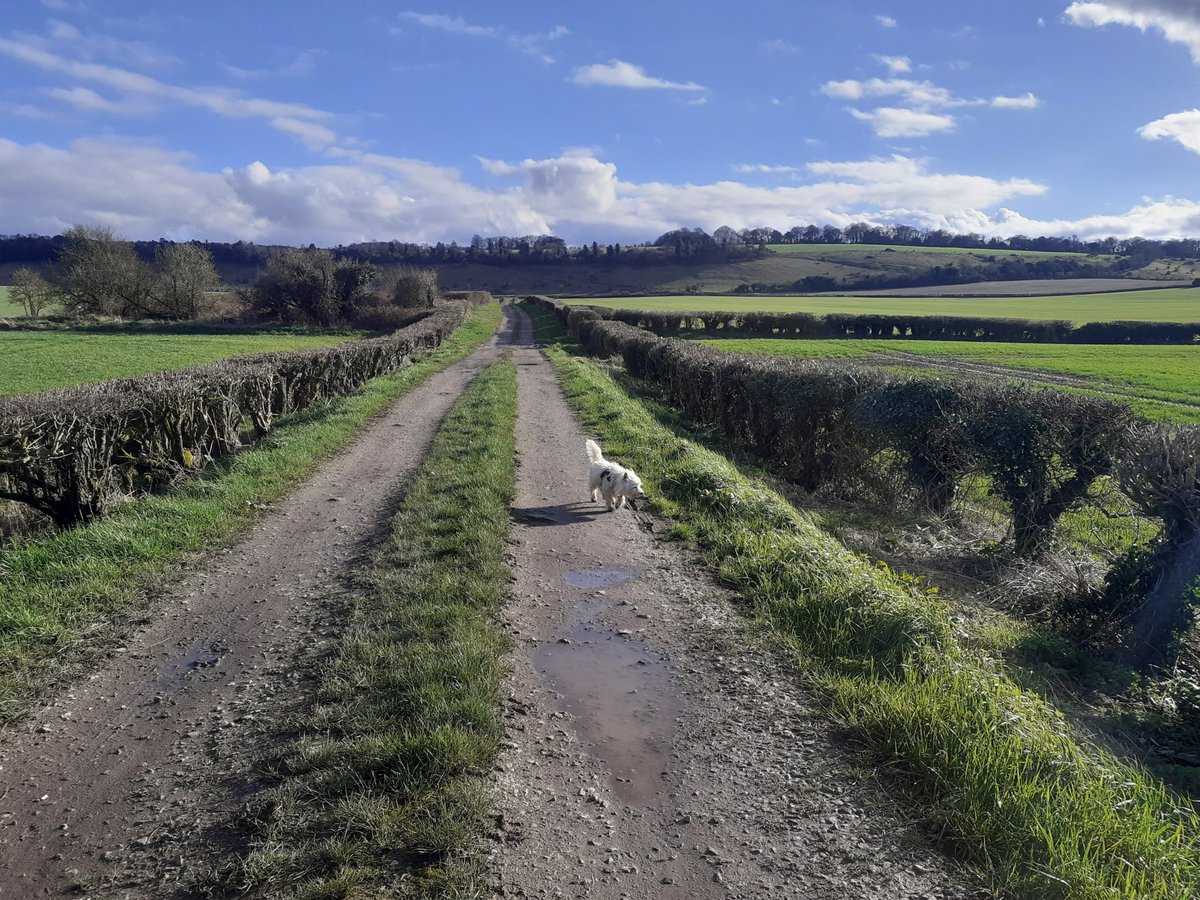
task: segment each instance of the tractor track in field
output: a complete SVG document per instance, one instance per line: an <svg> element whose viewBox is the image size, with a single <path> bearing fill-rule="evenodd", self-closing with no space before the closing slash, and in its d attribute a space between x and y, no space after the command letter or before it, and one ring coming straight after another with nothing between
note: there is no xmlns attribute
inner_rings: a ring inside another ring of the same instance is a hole
<svg viewBox="0 0 1200 900"><path fill-rule="evenodd" d="M513 593L502 622L515 641L504 704L506 747L492 776L496 827L483 848L496 896L511 898L832 898L960 900L987 896L954 861L935 850L921 821L895 804L819 711L790 655L757 629L689 554L654 537L664 524L643 512L608 512L586 498L584 440L549 364L533 344L529 317L510 305L501 334L471 356L424 381L367 426L355 441L228 551L214 555L153 606L148 619L98 666L0 738L0 897L178 898L195 896L195 879L241 846L229 823L239 806L268 785L254 780L312 699L316 668L338 640L356 570L384 532L407 474L416 470L446 411L473 377L510 346L518 367L518 480L511 539ZM400 880L382 886L382 895L412 895Z"/></svg>
<svg viewBox="0 0 1200 900"><path fill-rule="evenodd" d="M1000 379L1050 387L1067 388L1084 391L1123 402L1142 400L1193 409L1200 408L1200 401L1175 398L1143 397L1133 393L1133 387L1128 391L1122 391L1101 380L1089 377L1048 372L1005 365L973 362L954 356L935 357L898 350L890 352L874 350L865 360L877 364L932 369L962 375Z"/></svg>

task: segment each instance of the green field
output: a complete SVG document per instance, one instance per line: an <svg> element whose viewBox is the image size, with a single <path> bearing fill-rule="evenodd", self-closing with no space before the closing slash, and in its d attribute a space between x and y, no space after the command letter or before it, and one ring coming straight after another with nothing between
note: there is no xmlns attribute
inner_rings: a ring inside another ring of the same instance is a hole
<svg viewBox="0 0 1200 900"><path fill-rule="evenodd" d="M17 332L0 332L0 396L22 393L192 366L243 354L326 346L348 340L346 335L298 335L276 334L218 335L93 334L78 332Z"/></svg>
<svg viewBox="0 0 1200 900"><path fill-rule="evenodd" d="M809 340L797 339L720 339L702 341L720 349L742 353L810 358L860 359L902 366L904 354L977 364L1014 368L1093 379L1099 391L1116 394L1152 418L1191 422L1200 421L1200 376L1200 346L1148 346L980 343L975 342L868 339Z"/></svg>
<svg viewBox="0 0 1200 900"><path fill-rule="evenodd" d="M843 255L860 257L873 254L920 255L935 254L955 256L976 255L981 257L998 258L1006 257L1039 258L1062 257L1108 259L1116 258L1108 255L1046 251L919 246L868 244L769 244L768 249L776 253L821 256Z"/></svg>
<svg viewBox="0 0 1200 900"><path fill-rule="evenodd" d="M19 305L13 302L10 297L10 288L7 286L0 286L0 318L24 315L24 309Z"/></svg>
<svg viewBox="0 0 1200 900"><path fill-rule="evenodd" d="M1174 288L1071 296L959 298L936 297L730 296L655 296L569 299L567 303L627 309L709 311L809 312L818 314L837 313L893 313L898 311L912 315L967 316L1036 319L1065 319L1077 323L1129 320L1167 322L1200 322L1200 288Z"/></svg>

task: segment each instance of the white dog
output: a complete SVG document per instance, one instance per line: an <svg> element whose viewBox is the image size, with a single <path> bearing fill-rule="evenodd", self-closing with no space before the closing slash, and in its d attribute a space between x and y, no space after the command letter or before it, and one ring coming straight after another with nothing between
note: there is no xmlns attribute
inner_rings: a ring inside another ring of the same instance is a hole
<svg viewBox="0 0 1200 900"><path fill-rule="evenodd" d="M592 501L597 501L597 494L602 494L608 509L612 511L623 507L628 499L630 507L635 509L634 500L645 496L641 480L633 471L618 464L604 459L601 449L597 443L589 439L586 443L586 451L590 461L589 486Z"/></svg>

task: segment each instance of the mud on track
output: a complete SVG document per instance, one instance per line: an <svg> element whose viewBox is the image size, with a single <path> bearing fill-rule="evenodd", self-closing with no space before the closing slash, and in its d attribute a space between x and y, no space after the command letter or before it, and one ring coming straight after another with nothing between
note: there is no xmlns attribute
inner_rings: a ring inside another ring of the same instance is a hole
<svg viewBox="0 0 1200 900"><path fill-rule="evenodd" d="M533 349L516 350L519 380L517 499L514 508L514 595L506 622L517 644L506 707L507 741L496 778L498 816L492 862L497 893L504 897L643 898L958 898L978 896L952 863L932 849L916 824L905 820L855 766L801 688L800 672L735 610L734 598L714 584L688 555L652 536L664 526L649 516L624 510L610 514L587 498L584 440L547 361Z"/></svg>
<svg viewBox="0 0 1200 900"><path fill-rule="evenodd" d="M396 507L405 476L418 465L446 412L474 375L491 363L512 338L512 312L500 334L466 359L425 380L370 423L350 445L250 531L238 545L210 559L150 609L149 620L94 671L0 739L0 899L59 895L161 897L176 895L224 837L213 829L260 787L248 779L288 714L303 706L310 687L306 674L340 634L341 597L352 589L355 569L381 536Z"/></svg>

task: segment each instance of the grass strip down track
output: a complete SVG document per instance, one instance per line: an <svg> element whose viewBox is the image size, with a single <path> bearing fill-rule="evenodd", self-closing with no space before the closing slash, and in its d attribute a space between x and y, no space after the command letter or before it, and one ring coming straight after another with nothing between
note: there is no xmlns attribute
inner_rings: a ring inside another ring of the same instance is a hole
<svg viewBox="0 0 1200 900"><path fill-rule="evenodd" d="M415 879L421 895L476 896L478 868L460 852L480 836L491 804L482 778L493 766L500 742L499 692L508 640L495 622L511 581L506 565L508 520L515 475L516 368L507 355L476 379L451 410L392 526L392 535L375 555L366 594L356 600L349 626L322 677L311 719L281 764L283 781L249 811L257 829L250 851L223 875L224 887L258 896L335 897L369 895L384 873Z"/></svg>
<svg viewBox="0 0 1200 900"><path fill-rule="evenodd" d="M1194 896L1200 884L1200 817L1152 777L1089 743L1044 702L1013 684L997 662L967 652L955 637L947 607L846 549L764 484L748 476L723 457L680 438L594 364L553 347L548 351L575 410L615 457L638 468L661 510L677 519L676 532L690 540L725 583L734 587L807 663L832 715L855 729L876 761L903 780L940 827L943 841L976 865L1007 895L1034 898L1182 898Z"/></svg>
<svg viewBox="0 0 1200 900"><path fill-rule="evenodd" d="M213 463L201 476L183 481L166 491L118 507L106 517L28 544L0 549L0 722L12 722L48 684L66 676L67 659L105 646L115 622L149 592L170 582L188 555L225 545L263 515L262 509L301 483L332 453L347 443L361 425L431 374L465 357L495 331L502 317L498 303L475 309L467 322L436 350L415 360L412 365L367 383L358 393L334 399L277 422L272 434L252 447Z"/></svg>

